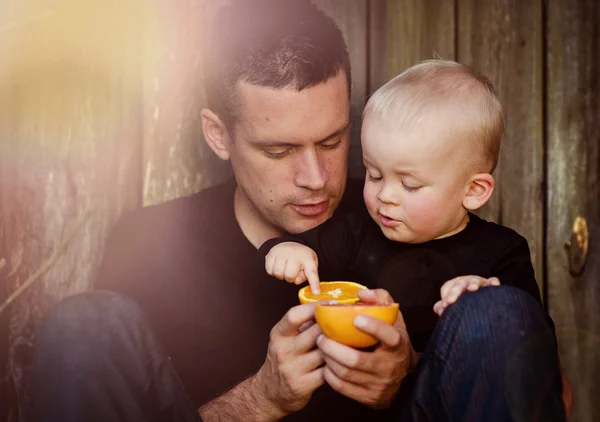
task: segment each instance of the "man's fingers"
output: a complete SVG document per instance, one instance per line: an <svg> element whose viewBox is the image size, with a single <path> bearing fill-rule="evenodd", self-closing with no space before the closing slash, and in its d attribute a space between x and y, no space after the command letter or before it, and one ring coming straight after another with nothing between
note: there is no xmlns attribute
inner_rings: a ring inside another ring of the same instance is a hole
<svg viewBox="0 0 600 422"><path fill-rule="evenodd" d="M302 324L298 329L298 330L301 334L303 332L315 324L317 323L313 319Z"/></svg>
<svg viewBox="0 0 600 422"><path fill-rule="evenodd" d="M317 323L298 334L294 339L294 349L296 353L300 354L305 353L312 349L316 346L317 342L317 338L323 333Z"/></svg>
<svg viewBox="0 0 600 422"><path fill-rule="evenodd" d="M322 336L317 339L318 348L322 351L326 358L332 359L338 362L342 365L349 368L359 368L363 371L368 372L374 372L374 363L369 360L370 353L361 351L339 343L322 335Z"/></svg>
<svg viewBox="0 0 600 422"><path fill-rule="evenodd" d="M362 302L380 305L390 305L394 303L392 296L384 289L365 289L357 291L357 293Z"/></svg>
<svg viewBox="0 0 600 422"><path fill-rule="evenodd" d="M301 374L305 374L311 372L315 370L324 363L324 359L323 355L319 349L315 349L301 355L297 356L295 360L291 363L297 371Z"/></svg>
<svg viewBox="0 0 600 422"><path fill-rule="evenodd" d="M372 379L373 375L359 370L350 368L343 365L337 361L328 357L325 357L324 360L327 366L336 376L342 380L356 384L364 385Z"/></svg>
<svg viewBox="0 0 600 422"><path fill-rule="evenodd" d="M311 288L312 294L316 295L320 294L320 281L317 267L315 262L305 263L303 270Z"/></svg>
<svg viewBox="0 0 600 422"><path fill-rule="evenodd" d="M315 390L325 383L324 372L325 367L321 367L301 377L302 386L304 391L309 391L311 392Z"/></svg>
<svg viewBox="0 0 600 422"><path fill-rule="evenodd" d="M365 388L349 382L345 381L337 376L328 366L325 366L323 374L325 382L327 382L334 390L343 395L347 397L355 400L360 402L363 401L367 393Z"/></svg>
<svg viewBox="0 0 600 422"><path fill-rule="evenodd" d="M360 315L355 317L354 324L358 329L370 335L389 348L394 348L398 346L401 340L401 336L397 328L386 323L378 319L365 315Z"/></svg>
<svg viewBox="0 0 600 422"><path fill-rule="evenodd" d="M303 324L314 319L314 314L315 304L304 304L302 305L298 305L290 309L272 330L272 335L281 335L285 336L296 335L300 327Z"/></svg>

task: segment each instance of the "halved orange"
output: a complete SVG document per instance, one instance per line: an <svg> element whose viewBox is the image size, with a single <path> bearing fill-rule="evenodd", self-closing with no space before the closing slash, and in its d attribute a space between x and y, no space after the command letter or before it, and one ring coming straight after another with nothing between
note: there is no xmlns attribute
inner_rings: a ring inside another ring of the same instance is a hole
<svg viewBox="0 0 600 422"><path fill-rule="evenodd" d="M341 304L348 304L355 303L359 301L357 294L358 290L366 289L368 288L358 283L347 281L333 281L329 282L320 282L321 291L319 295L314 295L311 290L309 285L301 288L298 294L299 299L302 304L308 303L312 303L320 301L328 301L335 300Z"/></svg>
<svg viewBox="0 0 600 422"><path fill-rule="evenodd" d="M372 346L377 343L377 339L361 331L354 326L354 320L357 315L368 315L383 321L391 325L395 323L399 310L399 305L396 303L389 305L374 305L359 303L342 305L338 304L319 304L316 306L315 313L316 320L321 329L326 336L342 344L356 348L364 348Z"/></svg>

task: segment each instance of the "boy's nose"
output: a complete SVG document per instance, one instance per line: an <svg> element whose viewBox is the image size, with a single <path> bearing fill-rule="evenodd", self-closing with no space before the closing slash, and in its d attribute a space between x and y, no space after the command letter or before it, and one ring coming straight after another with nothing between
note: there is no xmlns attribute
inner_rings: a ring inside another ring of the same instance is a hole
<svg viewBox="0 0 600 422"><path fill-rule="evenodd" d="M389 184L385 184L380 190L378 193L377 198L380 202L387 204L395 205L399 205L399 203L395 195L393 190Z"/></svg>

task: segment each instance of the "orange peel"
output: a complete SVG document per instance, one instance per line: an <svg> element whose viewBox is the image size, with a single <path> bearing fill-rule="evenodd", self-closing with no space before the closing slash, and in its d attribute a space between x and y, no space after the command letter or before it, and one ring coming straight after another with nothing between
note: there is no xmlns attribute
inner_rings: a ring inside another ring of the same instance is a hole
<svg viewBox="0 0 600 422"><path fill-rule="evenodd" d="M377 344L377 339L359 330L354 324L354 319L359 315L367 315L383 321L388 324L393 325L397 318L400 306L396 303L389 305L374 305L361 303L353 304L326 304L322 303L316 305L315 316L317 322L323 332L327 337L345 345L356 348L366 348Z"/></svg>

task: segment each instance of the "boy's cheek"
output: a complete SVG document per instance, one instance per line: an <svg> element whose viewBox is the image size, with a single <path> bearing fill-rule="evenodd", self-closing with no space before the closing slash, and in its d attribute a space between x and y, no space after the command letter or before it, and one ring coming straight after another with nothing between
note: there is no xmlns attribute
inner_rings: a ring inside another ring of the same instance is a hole
<svg viewBox="0 0 600 422"><path fill-rule="evenodd" d="M377 209L377 205L376 194L373 190L369 188L365 188L363 194L364 201L366 206L368 210L371 214L375 213Z"/></svg>
<svg viewBox="0 0 600 422"><path fill-rule="evenodd" d="M443 210L443 205L434 203L423 197L419 198L405 199L404 205L404 209L409 221L414 229L419 230L430 229L435 227L436 223L439 219L439 215Z"/></svg>

